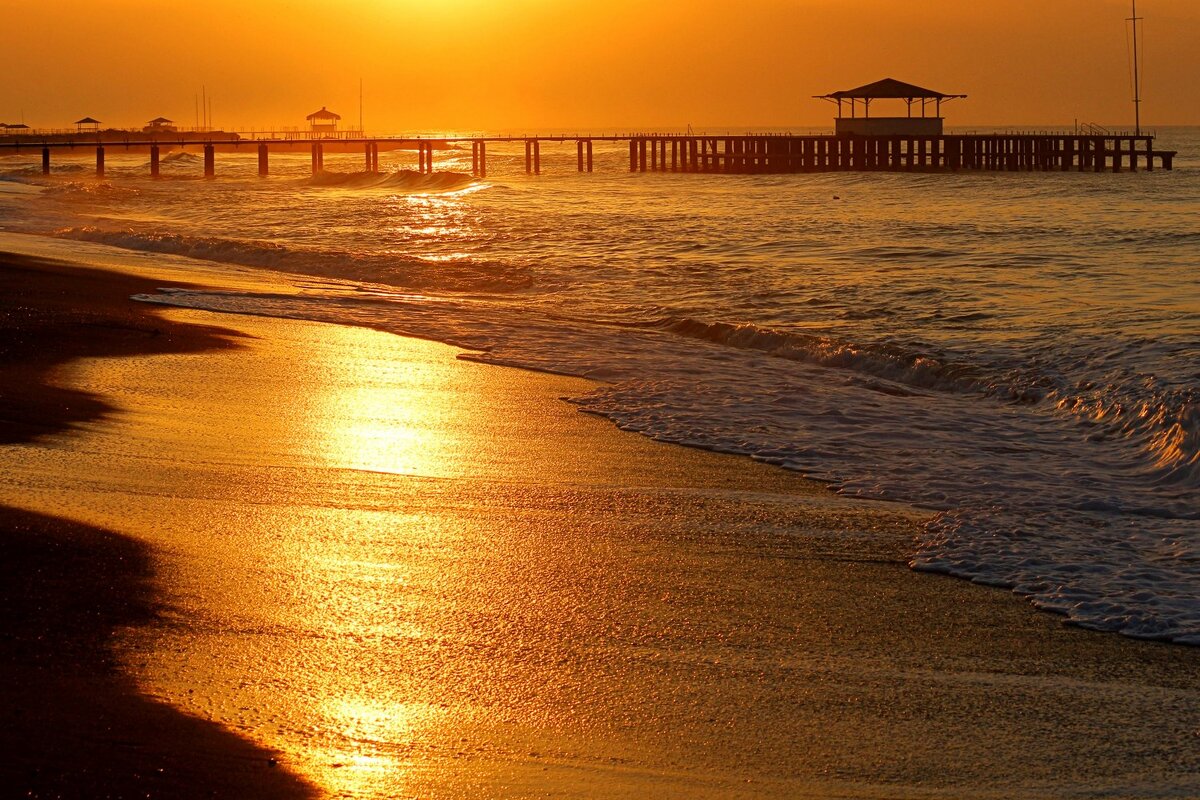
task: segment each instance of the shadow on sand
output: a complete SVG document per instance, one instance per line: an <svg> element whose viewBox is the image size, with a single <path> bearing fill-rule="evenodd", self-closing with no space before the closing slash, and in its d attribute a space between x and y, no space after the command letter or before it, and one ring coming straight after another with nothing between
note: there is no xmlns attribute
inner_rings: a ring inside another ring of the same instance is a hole
<svg viewBox="0 0 1200 800"><path fill-rule="evenodd" d="M317 795L315 789L277 763L272 753L211 722L188 716L143 694L118 667L113 645L118 630L155 623L157 606L149 547L115 532L0 505L0 790L5 796L43 798L194 798L305 798ZM236 345L231 331L169 321L128 299L131 294L154 289L147 280L0 253L0 444L18 445L101 419L113 410L103 398L91 392L55 386L54 370L79 357L209 351ZM20 445L3 453L1 462L21 459Z"/></svg>

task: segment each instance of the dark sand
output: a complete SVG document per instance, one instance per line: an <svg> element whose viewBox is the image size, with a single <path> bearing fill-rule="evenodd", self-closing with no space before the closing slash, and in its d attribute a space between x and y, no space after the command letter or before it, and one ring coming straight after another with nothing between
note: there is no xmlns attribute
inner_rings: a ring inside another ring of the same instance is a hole
<svg viewBox="0 0 1200 800"><path fill-rule="evenodd" d="M46 379L55 368L76 358L164 353L200 352L232 346L239 334L222 328L174 323L129 299L132 294L154 290L155 284L144 279L98 271L35 257L0 254L0 443L19 442L54 433L84 421L101 418L112 409L103 398L89 392L53 384Z"/></svg>
<svg viewBox="0 0 1200 800"><path fill-rule="evenodd" d="M1200 650L1071 629L1006 592L910 571L904 562L920 515L895 506L844 501L789 473L742 459L660 445L576 412L558 398L587 390L585 382L455 361L452 348L335 326L171 310L142 318L152 326L214 320L256 337L218 353L93 362L56 373L65 386L102 386L120 412L73 437L1 452L8 476L0 497L43 513L54 508L153 545L149 556L171 576L156 587L145 570L146 546L90 529L85 538L124 558L128 588L96 590L103 612L37 643L33 611L15 610L0 621L25 657L5 660L10 707L29 720L15 750L54 767L66 753L93 763L67 779L77 797L109 759L144 772L159 764L96 721L101 710L154 708L172 722L136 740L178 753L188 725L207 742L190 762L196 786L222 779L240 788L223 796L258 797L264 756L229 734L143 699L112 665L104 644L114 627L148 619L151 585L175 607L170 627L152 625L120 657L143 662L139 684L288 752L287 762L328 793L370 797L1021 797L1200 797ZM48 653L62 687L97 676L51 714L27 677L36 652ZM27 580L58 535L78 528L56 520L18 539ZM52 585L79 592L91 579L74 570ZM25 760L0 757L0 776L28 774ZM96 284L61 307L95 309ZM95 277L131 293L129 278Z"/></svg>
<svg viewBox="0 0 1200 800"><path fill-rule="evenodd" d="M211 723L194 718L142 695L116 665L110 645L116 630L154 624L159 614L148 546L118 533L0 505L0 796L46 798L195 798L306 797L314 793L301 779L274 764L275 754ZM76 358L212 350L228 347L236 334L216 328L170 322L128 298L133 293L154 288L142 280L23 257L0 255L0 443L11 444L43 437L106 415L111 409L101 396L47 382L55 367Z"/></svg>

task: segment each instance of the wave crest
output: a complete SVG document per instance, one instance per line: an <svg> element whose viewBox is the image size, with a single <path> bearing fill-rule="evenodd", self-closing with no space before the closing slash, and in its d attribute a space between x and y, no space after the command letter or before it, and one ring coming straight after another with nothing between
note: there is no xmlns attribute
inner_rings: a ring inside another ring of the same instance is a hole
<svg viewBox="0 0 1200 800"><path fill-rule="evenodd" d="M139 232L131 230L107 231L90 226L56 230L57 237L99 243L131 250L165 253L217 262L272 269L285 272L428 291L503 293L520 291L532 285L532 274L528 268L496 262L463 261L447 262L429 262L417 258L288 246L262 241L188 236L177 234Z"/></svg>
<svg viewBox="0 0 1200 800"><path fill-rule="evenodd" d="M377 173L367 172L345 173L322 171L302 181L303 185L319 187L354 189L384 189L417 192L444 191L457 191L470 185L474 180L470 175L448 172L425 174L409 170Z"/></svg>

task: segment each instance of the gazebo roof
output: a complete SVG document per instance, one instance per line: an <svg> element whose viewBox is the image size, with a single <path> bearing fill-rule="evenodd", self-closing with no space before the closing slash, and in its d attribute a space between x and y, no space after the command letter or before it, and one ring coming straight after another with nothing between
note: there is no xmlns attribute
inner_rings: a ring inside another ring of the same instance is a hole
<svg viewBox="0 0 1200 800"><path fill-rule="evenodd" d="M306 116L306 120L315 120L319 119L324 120L340 120L341 116L333 112L329 111L323 106L320 110Z"/></svg>
<svg viewBox="0 0 1200 800"><path fill-rule="evenodd" d="M166 124L171 123L174 121L163 117L159 117L152 120L150 120L149 124Z"/></svg>
<svg viewBox="0 0 1200 800"><path fill-rule="evenodd" d="M827 95L817 96L818 98L838 100L845 99L903 99L907 100L920 99L935 99L942 100L956 98L965 98L965 95L946 94L917 86L890 78L885 79L852 89L839 91Z"/></svg>
<svg viewBox="0 0 1200 800"><path fill-rule="evenodd" d="M82 119L75 122L76 125L89 124L100 124L100 121L90 117L86 117Z"/></svg>

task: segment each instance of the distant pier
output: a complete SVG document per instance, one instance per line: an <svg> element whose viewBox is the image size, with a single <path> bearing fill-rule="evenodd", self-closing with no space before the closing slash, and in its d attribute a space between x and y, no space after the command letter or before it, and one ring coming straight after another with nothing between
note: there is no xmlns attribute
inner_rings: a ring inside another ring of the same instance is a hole
<svg viewBox="0 0 1200 800"><path fill-rule="evenodd" d="M1172 168L1176 151L1154 150L1154 136L1122 134L1003 133L947 135L715 135L643 134L604 136L512 136L425 138L377 137L347 138L244 138L231 133L217 139L194 135L175 138L114 140L110 137L59 137L39 141L33 136L0 141L0 152L41 149L43 174L50 174L53 151L95 148L97 176L104 176L106 148L149 150L151 176L159 176L161 148L202 147L204 176L216 176L216 151L257 151L259 176L269 175L271 151L309 149L314 175L323 170L326 148L362 153L365 172L379 172L379 150L415 150L420 174L434 172L437 152L471 150L472 173L478 177L487 177L488 145L524 145L526 174L542 174L542 145L575 145L576 172L591 173L594 169L594 143L627 143L629 171L722 174L782 174L832 172L1002 172L1051 171L1121 172Z"/></svg>

